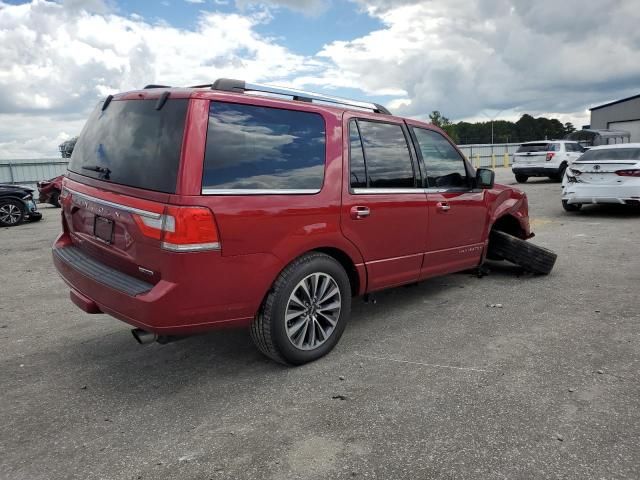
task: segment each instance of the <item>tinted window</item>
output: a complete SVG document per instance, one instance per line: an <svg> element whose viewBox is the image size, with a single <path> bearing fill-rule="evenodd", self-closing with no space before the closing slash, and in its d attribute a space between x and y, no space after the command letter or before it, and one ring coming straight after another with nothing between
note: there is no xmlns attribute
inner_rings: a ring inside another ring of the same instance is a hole
<svg viewBox="0 0 640 480"><path fill-rule="evenodd" d="M367 186L366 169L361 140L357 124L355 120L351 120L349 125L350 139L350 184L352 188L363 188Z"/></svg>
<svg viewBox="0 0 640 480"><path fill-rule="evenodd" d="M312 113L211 101L203 178L203 188L229 189L274 189L319 190L323 183L325 159L325 131L324 120L320 115Z"/></svg>
<svg viewBox="0 0 640 480"><path fill-rule="evenodd" d="M415 179L409 150L404 133L400 125L358 120L358 125L364 150L368 180L368 187L373 188L411 188L415 186Z"/></svg>
<svg viewBox="0 0 640 480"><path fill-rule="evenodd" d="M68 169L76 173L105 181L141 188L171 193L175 193L178 168L187 107L187 99L169 99L160 111L155 109L156 100L142 100L112 101L103 112L102 103L94 110L81 133L73 151Z"/></svg>
<svg viewBox="0 0 640 480"><path fill-rule="evenodd" d="M427 184L428 187L448 188L452 187L457 188L468 187L467 175L464 160L458 152L444 136L434 131L418 128L413 129L417 140L418 146L426 166Z"/></svg>
<svg viewBox="0 0 640 480"><path fill-rule="evenodd" d="M541 142L539 143L534 143L524 144L519 147L516 153L536 152L559 151L560 146L556 143Z"/></svg>
<svg viewBox="0 0 640 480"><path fill-rule="evenodd" d="M580 157L579 161L592 161L615 160L640 160L640 148L611 148L607 149L589 150Z"/></svg>

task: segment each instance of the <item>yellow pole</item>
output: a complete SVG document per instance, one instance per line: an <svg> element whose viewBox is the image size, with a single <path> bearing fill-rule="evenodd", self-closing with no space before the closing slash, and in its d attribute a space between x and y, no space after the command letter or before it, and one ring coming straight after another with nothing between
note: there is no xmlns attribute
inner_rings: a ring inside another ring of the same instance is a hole
<svg viewBox="0 0 640 480"><path fill-rule="evenodd" d="M496 158L495 154L492 154L492 169L495 170L496 166Z"/></svg>
<svg viewBox="0 0 640 480"><path fill-rule="evenodd" d="M505 152L504 157L504 167L507 168L509 167L509 157L508 153Z"/></svg>
<svg viewBox="0 0 640 480"><path fill-rule="evenodd" d="M475 164L476 163L475 167L478 168L480 167L480 159L479 154L476 154L476 160Z"/></svg>

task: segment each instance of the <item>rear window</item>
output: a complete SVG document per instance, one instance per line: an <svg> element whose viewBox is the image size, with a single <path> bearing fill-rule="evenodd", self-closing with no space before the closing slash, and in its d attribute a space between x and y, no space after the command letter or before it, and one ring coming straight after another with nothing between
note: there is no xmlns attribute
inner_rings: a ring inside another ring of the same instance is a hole
<svg viewBox="0 0 640 480"><path fill-rule="evenodd" d="M188 99L169 99L160 110L155 110L156 100L140 100L112 101L103 112L102 103L98 105L89 118L77 141L68 167L70 171L103 181L156 191L175 193Z"/></svg>
<svg viewBox="0 0 640 480"><path fill-rule="evenodd" d="M543 142L545 143L534 143L524 144L519 147L516 153L539 152L556 151L560 151L560 144L556 143L549 143Z"/></svg>
<svg viewBox="0 0 640 480"><path fill-rule="evenodd" d="M314 113L212 101L210 108L203 177L203 190L231 190L233 194L248 190L254 192L275 190L293 193L314 193L321 189L324 177L325 153L325 125L322 116Z"/></svg>
<svg viewBox="0 0 640 480"><path fill-rule="evenodd" d="M640 148L611 148L607 149L589 150L580 157L579 161L590 161L621 160L640 160Z"/></svg>

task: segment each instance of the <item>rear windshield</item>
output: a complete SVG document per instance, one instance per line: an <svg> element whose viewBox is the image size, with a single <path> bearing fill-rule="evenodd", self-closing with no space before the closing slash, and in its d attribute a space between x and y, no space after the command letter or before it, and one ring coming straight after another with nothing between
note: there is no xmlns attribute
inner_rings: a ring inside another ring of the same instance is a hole
<svg viewBox="0 0 640 480"><path fill-rule="evenodd" d="M524 144L519 147L516 153L538 152L559 151L561 146L557 143L544 143L534 143Z"/></svg>
<svg viewBox="0 0 640 480"><path fill-rule="evenodd" d="M103 112L101 103L93 111L78 139L69 166L69 171L100 180L123 185L168 193L175 193L188 99L169 99L160 110L155 110L156 100L140 100L112 101Z"/></svg>
<svg viewBox="0 0 640 480"><path fill-rule="evenodd" d="M323 185L325 158L325 124L321 115L315 113L211 101L203 176L203 190L248 190L257 191L262 190L295 191L299 193L311 193L319 191Z"/></svg>
<svg viewBox="0 0 640 480"><path fill-rule="evenodd" d="M580 157L579 161L585 161L626 160L640 160L640 148L611 148L607 149L589 150Z"/></svg>

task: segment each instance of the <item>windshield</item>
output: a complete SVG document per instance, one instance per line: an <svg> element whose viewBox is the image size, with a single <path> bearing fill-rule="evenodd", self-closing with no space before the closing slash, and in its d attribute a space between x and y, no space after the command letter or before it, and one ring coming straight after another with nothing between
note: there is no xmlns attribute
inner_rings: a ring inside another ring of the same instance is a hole
<svg viewBox="0 0 640 480"><path fill-rule="evenodd" d="M182 141L188 100L184 99L168 100L160 110L155 110L156 100L140 100L112 101L103 112L102 103L98 105L89 118L75 146L69 166L70 171L86 176L104 181L140 188L170 193L175 193Z"/></svg>
<svg viewBox="0 0 640 480"><path fill-rule="evenodd" d="M600 161L611 160L615 161L620 160L640 160L640 148L610 148L606 149L589 150L580 157L578 161Z"/></svg>
<svg viewBox="0 0 640 480"><path fill-rule="evenodd" d="M518 149L516 153L541 152L555 151L559 151L559 144L553 143L542 142L540 143L530 143L521 145Z"/></svg>

